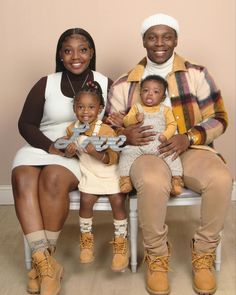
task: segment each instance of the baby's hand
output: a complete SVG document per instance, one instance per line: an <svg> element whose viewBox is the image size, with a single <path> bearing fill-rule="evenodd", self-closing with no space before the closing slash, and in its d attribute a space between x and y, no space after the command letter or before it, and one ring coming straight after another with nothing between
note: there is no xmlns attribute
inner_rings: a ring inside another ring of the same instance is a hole
<svg viewBox="0 0 236 295"><path fill-rule="evenodd" d="M144 113L137 113L136 116L136 118L138 122L142 122L144 119Z"/></svg>
<svg viewBox="0 0 236 295"><path fill-rule="evenodd" d="M161 143L165 142L166 140L167 142L167 139L165 135L161 134L160 134L158 138Z"/></svg>

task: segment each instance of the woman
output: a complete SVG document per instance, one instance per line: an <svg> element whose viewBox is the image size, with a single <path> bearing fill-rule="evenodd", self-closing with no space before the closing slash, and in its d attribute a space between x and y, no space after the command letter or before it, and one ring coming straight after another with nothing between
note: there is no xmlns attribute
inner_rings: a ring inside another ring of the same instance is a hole
<svg viewBox="0 0 236 295"><path fill-rule="evenodd" d="M77 159L64 157L64 152L55 148L53 143L58 138L65 135L66 128L70 122L75 120L73 109L73 96L89 81L98 81L102 88L105 98L112 81L95 71L96 55L94 42L90 34L81 28L66 30L59 38L56 53L56 73L42 78L33 86L26 99L18 124L20 133L29 144L18 151L13 162L12 183L16 213L32 252L32 269L28 275L29 279L27 289L29 293L38 293L50 295L58 294L61 287L60 283L63 273L63 268L52 255L55 250L56 243L69 211L69 192L77 189L80 177Z"/></svg>

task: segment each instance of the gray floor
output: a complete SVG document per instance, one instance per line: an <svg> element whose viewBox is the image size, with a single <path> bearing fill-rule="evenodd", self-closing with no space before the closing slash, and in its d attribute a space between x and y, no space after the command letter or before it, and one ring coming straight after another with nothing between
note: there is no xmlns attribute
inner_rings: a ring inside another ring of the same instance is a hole
<svg viewBox="0 0 236 295"><path fill-rule="evenodd" d="M139 263L138 272L134 274L129 270L123 273L114 273L110 271L111 249L109 242L112 238L113 232L111 212L95 212L94 227L96 246L96 261L90 265L82 265L78 263L78 257L79 253L78 246L79 229L77 225L78 221L78 212L71 211L59 240L59 244L56 253L58 260L62 263L65 268L65 273L61 295L91 295L95 294L102 295L143 295L148 294L145 290L144 275L143 252L141 238L141 233L139 236ZM194 231L198 224L199 210L198 206L192 207L168 207L167 222L169 226L169 239L172 245L172 250L170 279L172 291L171 295L194 295L191 285L191 269L190 250L189 243ZM20 227L17 220L13 206L0 206L0 264L1 268L0 277L0 295L20 295L27 294L25 290L26 280L26 272L24 267L23 242ZM228 214L223 238L222 259L222 265L221 272L217 273L218 283L218 288L217 295L236 295L236 202L233 202Z"/></svg>

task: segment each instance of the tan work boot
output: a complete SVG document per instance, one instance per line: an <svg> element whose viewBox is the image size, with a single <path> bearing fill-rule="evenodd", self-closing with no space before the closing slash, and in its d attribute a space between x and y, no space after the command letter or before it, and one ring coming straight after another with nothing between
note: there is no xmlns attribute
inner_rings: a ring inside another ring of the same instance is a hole
<svg viewBox="0 0 236 295"><path fill-rule="evenodd" d="M129 176L121 176L119 182L120 187L120 191L123 193L127 193L131 191L132 191L133 188L131 180Z"/></svg>
<svg viewBox="0 0 236 295"><path fill-rule="evenodd" d="M40 292L40 286L39 277L35 268L34 267L33 265L32 268L28 273L28 279L27 288L27 292L31 294L39 294Z"/></svg>
<svg viewBox="0 0 236 295"><path fill-rule="evenodd" d="M95 258L94 255L94 237L92 233L90 232L88 233L82 233L80 237L80 262L83 263L89 263L93 262Z"/></svg>
<svg viewBox="0 0 236 295"><path fill-rule="evenodd" d="M43 295L58 295L61 288L61 280L63 276L63 267L57 262L53 256L52 257L46 249L44 252L39 251L35 252L32 256L32 262L37 273L39 277L40 287L40 294Z"/></svg>
<svg viewBox="0 0 236 295"><path fill-rule="evenodd" d="M144 259L145 260L147 264L146 281L146 287L149 293L157 295L167 295L170 293L170 289L168 281L169 259L170 255L164 256L160 256L150 255L146 252Z"/></svg>
<svg viewBox="0 0 236 295"><path fill-rule="evenodd" d="M39 294L40 292L40 286L39 277L35 268L33 264L31 269L28 273L28 279L27 288L27 292L31 294ZM54 246L50 246L48 249L50 254L53 255L55 252L56 247Z"/></svg>
<svg viewBox="0 0 236 295"><path fill-rule="evenodd" d="M184 187L184 183L182 177L180 176L173 176L171 180L171 184L172 186L170 194L173 196L180 195L182 192L182 188Z"/></svg>
<svg viewBox="0 0 236 295"><path fill-rule="evenodd" d="M116 237L115 237L113 241L109 242L113 245L113 257L112 262L111 269L116 272L120 272L124 271L127 267L129 263L129 257L128 242L126 237L118 236Z"/></svg>
<svg viewBox="0 0 236 295"><path fill-rule="evenodd" d="M216 286L216 280L214 272L214 270L215 252L211 253L198 253L194 251L194 244L192 241L191 245L192 249L192 258L193 280L193 287L195 291L199 294L205 294L210 295L215 293L217 287Z"/></svg>

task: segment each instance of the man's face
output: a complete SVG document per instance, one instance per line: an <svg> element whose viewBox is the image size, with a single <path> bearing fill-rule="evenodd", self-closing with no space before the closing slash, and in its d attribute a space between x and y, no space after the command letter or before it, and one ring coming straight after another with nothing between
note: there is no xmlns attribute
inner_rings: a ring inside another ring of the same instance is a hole
<svg viewBox="0 0 236 295"><path fill-rule="evenodd" d="M152 62L159 64L163 64L164 63L172 56L174 49L177 45L177 36L175 30L165 25L155 25L157 26L150 27L145 33L143 39L143 45L145 49L146 47L148 59L149 58Z"/></svg>

